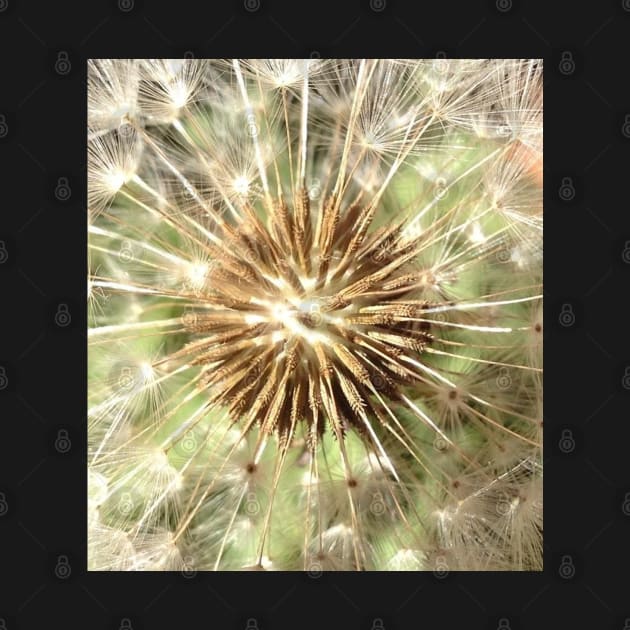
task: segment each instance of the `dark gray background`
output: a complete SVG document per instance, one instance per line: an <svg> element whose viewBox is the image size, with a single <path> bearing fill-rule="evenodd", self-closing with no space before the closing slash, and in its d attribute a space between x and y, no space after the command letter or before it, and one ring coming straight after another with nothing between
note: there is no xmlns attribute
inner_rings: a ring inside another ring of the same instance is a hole
<svg viewBox="0 0 630 630"><path fill-rule="evenodd" d="M629 459L630 345L627 331L630 269L630 0L589 3L470 0L466 3L377 0L350 3L249 0L228 3L134 0L35 3L22 0L0 0L0 424L0 629L85 627L137 630L148 628L234 628L267 630L275 628L447 628L509 630L548 628L630 628L630 480ZM174 57L188 54L198 57L263 56L543 57L545 72L545 571L531 574L273 574L88 574L85 570L86 248L85 167L87 57Z"/></svg>

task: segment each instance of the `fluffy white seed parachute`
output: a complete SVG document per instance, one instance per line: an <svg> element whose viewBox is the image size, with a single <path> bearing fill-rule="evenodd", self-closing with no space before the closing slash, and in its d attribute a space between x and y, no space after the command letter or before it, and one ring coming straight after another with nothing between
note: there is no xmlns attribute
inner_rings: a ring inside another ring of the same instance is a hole
<svg viewBox="0 0 630 630"><path fill-rule="evenodd" d="M183 60L96 60L89 63L88 114L89 567L96 570L539 570L542 562L542 63L538 60Z"/></svg>

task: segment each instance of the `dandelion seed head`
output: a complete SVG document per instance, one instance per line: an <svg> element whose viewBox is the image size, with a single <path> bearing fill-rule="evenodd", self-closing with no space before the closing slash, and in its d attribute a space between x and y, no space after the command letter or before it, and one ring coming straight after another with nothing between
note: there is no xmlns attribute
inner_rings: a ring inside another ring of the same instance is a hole
<svg viewBox="0 0 630 630"><path fill-rule="evenodd" d="M240 175L234 179L232 186L235 192L236 192L240 195L246 196L248 194L250 186L250 182L246 176Z"/></svg>
<svg viewBox="0 0 630 630"><path fill-rule="evenodd" d="M90 523L88 546L88 566L90 570L101 571L109 571L132 570L135 559L135 550L128 534L116 528L108 526L96 521Z"/></svg>
<svg viewBox="0 0 630 630"><path fill-rule="evenodd" d="M175 538L171 532L162 530L136 537L133 542L134 551L131 570L142 571L153 571L157 570L170 571L178 571L189 569Z"/></svg>
<svg viewBox="0 0 630 630"><path fill-rule="evenodd" d="M206 282L209 271L209 264L202 262L193 262L191 263L187 263L187 281L194 290L201 290Z"/></svg>
<svg viewBox="0 0 630 630"><path fill-rule="evenodd" d="M226 569L419 570L447 564L449 570L536 566L539 543L539 468L516 474L523 462L541 460L541 134L540 63L523 60L184 60L90 62L89 206L90 402L90 568L139 570ZM126 555L119 563L106 548L108 544Z"/></svg>
<svg viewBox="0 0 630 630"><path fill-rule="evenodd" d="M136 175L142 154L143 147L136 134L131 133L112 133L89 140L88 145L88 200L90 208L93 212L99 212L106 208L121 188Z"/></svg>
<svg viewBox="0 0 630 630"><path fill-rule="evenodd" d="M143 64L142 69L145 80L140 84L139 93L139 102L142 113L152 122L162 123L173 123L181 114L183 109L196 99L204 87L206 79L206 63L202 60L186 60L148 60Z"/></svg>
<svg viewBox="0 0 630 630"><path fill-rule="evenodd" d="M98 135L102 133L117 129L124 125L127 118L134 115L136 111L140 74L138 64L132 60L110 60L90 60L90 71L88 75L88 126L92 133Z"/></svg>
<svg viewBox="0 0 630 630"><path fill-rule="evenodd" d="M109 189L113 193L117 192L122 186L125 182L127 178L125 173L121 171L111 171L104 175L104 182Z"/></svg>

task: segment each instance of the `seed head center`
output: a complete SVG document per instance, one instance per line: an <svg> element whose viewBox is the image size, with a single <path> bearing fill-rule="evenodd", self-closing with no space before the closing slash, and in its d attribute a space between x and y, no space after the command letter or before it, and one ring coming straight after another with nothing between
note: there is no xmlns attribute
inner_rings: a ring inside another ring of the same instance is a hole
<svg viewBox="0 0 630 630"><path fill-rule="evenodd" d="M290 335L298 335L310 343L321 341L325 332L323 328L326 321L326 314L322 312L320 299L316 297L287 295L272 303L270 307L270 321L276 322L284 332Z"/></svg>

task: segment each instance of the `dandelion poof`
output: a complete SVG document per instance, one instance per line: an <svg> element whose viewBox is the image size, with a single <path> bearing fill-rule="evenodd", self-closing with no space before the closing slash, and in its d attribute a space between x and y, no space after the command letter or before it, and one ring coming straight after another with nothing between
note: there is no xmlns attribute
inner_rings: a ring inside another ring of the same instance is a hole
<svg viewBox="0 0 630 630"><path fill-rule="evenodd" d="M542 568L542 62L538 60L91 60L88 69L88 397L88 561L91 570L298 570L317 574L329 570L528 570Z"/></svg>

